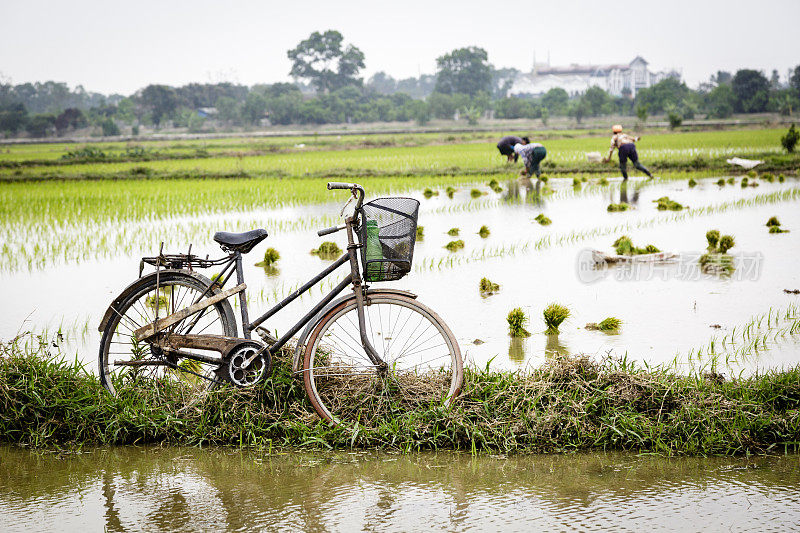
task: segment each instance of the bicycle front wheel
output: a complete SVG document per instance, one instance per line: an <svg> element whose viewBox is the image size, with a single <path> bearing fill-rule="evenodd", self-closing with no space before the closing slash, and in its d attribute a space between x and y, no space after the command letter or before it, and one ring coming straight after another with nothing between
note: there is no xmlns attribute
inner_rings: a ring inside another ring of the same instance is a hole
<svg viewBox="0 0 800 533"><path fill-rule="evenodd" d="M305 389L316 412L324 419L336 425L375 427L388 420L414 410L450 406L460 391L463 380L463 364L457 341L448 327L431 309L411 298L395 295L376 295L367 297L364 306L367 337L383 361L388 364L388 371L382 372L372 363L362 345L355 300L344 301L326 313L317 324L307 343L303 369Z"/></svg>

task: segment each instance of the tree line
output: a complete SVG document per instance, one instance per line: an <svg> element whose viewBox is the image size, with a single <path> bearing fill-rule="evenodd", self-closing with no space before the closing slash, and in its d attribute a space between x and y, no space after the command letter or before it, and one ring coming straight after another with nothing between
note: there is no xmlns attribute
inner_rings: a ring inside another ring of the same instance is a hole
<svg viewBox="0 0 800 533"><path fill-rule="evenodd" d="M338 31L315 32L286 53L292 64L290 73L295 83L258 84L250 87L231 83L202 84L194 83L178 87L152 84L128 96L91 93L79 86L72 90L63 83L51 82L15 85L0 82L0 133L9 136L24 133L36 137L59 135L90 126L107 135L119 135L123 126L138 134L139 124L156 128L168 126L202 132L210 120L219 127L244 127L268 124L311 124L410 121L423 124L432 119L462 118L474 125L483 117L541 119L545 124L551 116L572 116L579 122L585 117L615 114L637 116L643 121L652 115L666 115L673 126L700 115L712 118L726 118L735 113L779 112L790 115L800 106L800 64L792 70L784 84L775 70L769 79L759 70L742 69L734 73L719 71L695 90L670 77L632 96L629 92L615 97L596 86L574 96L557 87L539 96L510 96L508 92L519 70L495 68L489 61L487 51L477 47L458 48L437 58L437 73L398 80L381 71L365 81L359 75L364 66L365 54L353 44L346 44Z"/></svg>

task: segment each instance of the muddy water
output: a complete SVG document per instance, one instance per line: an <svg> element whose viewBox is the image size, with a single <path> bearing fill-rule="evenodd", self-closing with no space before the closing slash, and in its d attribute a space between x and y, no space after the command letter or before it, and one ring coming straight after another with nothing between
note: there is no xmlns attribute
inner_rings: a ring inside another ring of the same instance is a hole
<svg viewBox="0 0 800 533"><path fill-rule="evenodd" d="M0 447L0 522L4 531L129 531L220 531L301 531L567 530L789 531L800 525L800 455L762 458L666 458L602 453L560 456L476 457L449 453L394 455L373 452L316 454L302 453L269 456L232 450L125 448L101 449L64 457Z"/></svg>
<svg viewBox="0 0 800 533"><path fill-rule="evenodd" d="M618 186L574 190L564 179L552 184L556 194L541 197L517 182L504 183L503 194L489 193L475 200L470 197L470 185L459 189L452 200L443 195L422 200L420 222L425 228L425 238L417 243L414 272L402 281L384 285L411 290L442 315L454 331L468 360L483 367L489 360L495 368L513 369L538 364L554 352L586 353L596 357L619 356L654 363L689 363L689 351L742 329L754 315L800 303L799 298L782 290L800 288L800 212L795 201L748 206L711 215L675 220L669 212L657 211L653 200L664 195L692 207L730 202L797 187L797 180L749 187L715 185L716 179L704 179L692 190L683 182L646 183L634 181L623 190ZM109 301L137 274L139 253L108 260L89 260L42 271L2 273L0 279L8 297L0 307L0 339L27 329L62 329L68 338L67 349L93 366L98 340L96 325ZM231 213L222 217L199 217L169 222L178 226L196 222L197 228L190 237L197 252L215 254L217 247L210 238L214 230L241 226L266 227L272 235L247 258L246 271L253 317L329 263L307 252L321 242L312 229L287 229L287 221L336 217L340 205L327 204L268 212ZM620 235L629 234L637 245L653 244L663 250L679 253L680 261L643 270L620 267L594 272L579 271L582 254L591 248L611 253L611 243ZM729 278L700 275L695 258L706 248L705 232L713 227L736 237L737 274ZM792 336L771 338L765 349L732 362L730 372L786 366L800 362L800 345ZM542 309L553 300L568 306L573 313L557 337L543 334ZM509 339L504 316L518 305L530 314L530 339ZM267 324L283 332L323 294L317 289ZM621 317L625 325L617 335L585 330L585 325L609 316ZM254 265L267 245L279 249L282 257L275 270L267 272ZM452 254L442 247L453 238L445 232L457 226L467 248ZM486 298L478 294L478 282L484 275L501 285L500 293ZM763 223L776 214L791 233L769 235ZM634 208L625 213L607 213L606 205L626 199ZM540 227L532 218L544 212L554 223ZM479 226L488 225L492 235L484 239L476 234ZM187 242L167 242L168 250L186 249ZM539 250L533 245L548 235L553 241ZM605 233L586 238L582 235L597 228ZM559 237L572 235L579 239L559 242ZM332 236L343 247L343 234Z"/></svg>

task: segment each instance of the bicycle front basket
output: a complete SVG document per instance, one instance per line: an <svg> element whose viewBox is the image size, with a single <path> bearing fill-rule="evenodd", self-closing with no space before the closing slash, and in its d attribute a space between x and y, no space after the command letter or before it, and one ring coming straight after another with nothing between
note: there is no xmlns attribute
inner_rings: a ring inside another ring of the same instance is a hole
<svg viewBox="0 0 800 533"><path fill-rule="evenodd" d="M419 201L410 198L396 197L378 198L361 206L361 218L358 233L361 249L361 256L365 282L373 282L398 280L407 274L411 268L416 235Z"/></svg>

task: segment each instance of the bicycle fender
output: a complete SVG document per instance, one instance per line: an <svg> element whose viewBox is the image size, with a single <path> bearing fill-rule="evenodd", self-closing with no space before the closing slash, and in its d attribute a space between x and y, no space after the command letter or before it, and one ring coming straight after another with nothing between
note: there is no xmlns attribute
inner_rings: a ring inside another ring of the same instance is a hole
<svg viewBox="0 0 800 533"><path fill-rule="evenodd" d="M307 338L319 321L320 318L332 308L337 306L346 300L355 299L355 294L350 294L338 298L330 303L312 318L303 330L297 342L293 359L292 366L293 371L296 372L300 370L300 363ZM397 289L368 289L365 293L366 297L383 294L391 294L403 296L413 299L417 299L417 294L408 291Z"/></svg>
<svg viewBox="0 0 800 533"><path fill-rule="evenodd" d="M152 272L137 279L126 287L112 302L106 311L97 330L102 333L113 315L114 311L128 296L137 291L143 286L156 280L156 272ZM211 280L205 276L197 272L178 269L165 269L160 271L160 275L167 273L178 273L193 277L199 281L207 285L211 283ZM220 289L214 288L211 292L212 295L217 293Z"/></svg>

